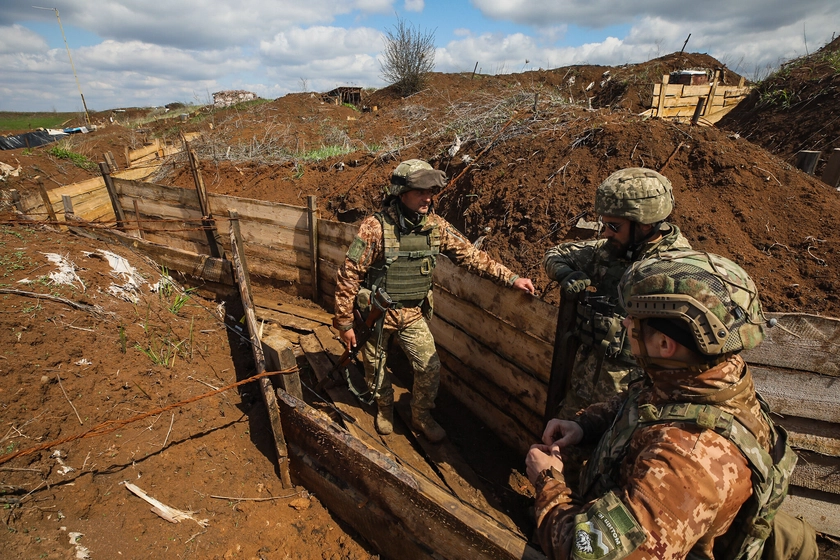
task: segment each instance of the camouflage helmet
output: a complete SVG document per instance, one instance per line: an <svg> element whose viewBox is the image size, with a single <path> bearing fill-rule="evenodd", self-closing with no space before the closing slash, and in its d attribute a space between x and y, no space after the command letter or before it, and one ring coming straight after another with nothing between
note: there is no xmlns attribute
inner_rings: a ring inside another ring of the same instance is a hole
<svg viewBox="0 0 840 560"><path fill-rule="evenodd" d="M443 187L445 183L445 175L442 171L434 170L430 164L422 160L416 159L410 159L400 163L393 172L387 194L398 196L410 190L422 190L439 189Z"/></svg>
<svg viewBox="0 0 840 560"><path fill-rule="evenodd" d="M624 218L642 224L654 224L667 218L673 210L674 202L671 183L667 178L655 171L644 168L628 168L614 172L597 188L595 199L595 210L597 214Z"/></svg>
<svg viewBox="0 0 840 560"><path fill-rule="evenodd" d="M695 251L674 251L659 254L652 258L636 262L626 271L619 284L619 298L628 315L636 319L666 319L687 326L698 349L704 355L715 356L754 348L765 338L764 317L755 284L746 272L737 264L719 255Z"/></svg>

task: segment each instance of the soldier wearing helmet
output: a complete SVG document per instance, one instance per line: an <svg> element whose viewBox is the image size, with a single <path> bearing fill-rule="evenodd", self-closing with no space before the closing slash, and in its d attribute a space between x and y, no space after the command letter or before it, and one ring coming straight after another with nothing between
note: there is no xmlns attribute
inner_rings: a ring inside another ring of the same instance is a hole
<svg viewBox="0 0 840 560"><path fill-rule="evenodd" d="M806 522L777 510L785 495L797 457L787 444L785 432L774 426L766 404L756 392L752 376L739 352L756 347L765 337L765 321L754 282L740 266L720 256L692 251L674 251L634 263L620 281L619 290L630 346L646 376L609 401L589 406L573 421L556 419L549 421L551 435L532 447L526 459L528 475L536 489L536 516L540 542L549 558L673 558L760 559L764 548L778 552L795 541L797 554L764 552L764 558L817 558L816 533ZM579 497L567 488L564 457L570 447L588 442L599 442L583 471Z"/></svg>
<svg viewBox="0 0 840 560"><path fill-rule="evenodd" d="M674 202L671 183L666 177L652 170L643 168L628 168L614 172L596 189L595 210L602 225L602 238L595 240L564 243L547 251L543 262L548 277L560 284L563 298L578 299L576 322L572 332L579 344L572 366L565 374L568 388L556 414L557 418L570 419L580 410L592 403L609 398L625 388L630 380L641 375L629 350L626 340L626 332L621 324L625 312L618 299L617 285L624 271L634 262L659 252L677 249L690 249L690 245L676 226L665 221L673 210Z"/></svg>
<svg viewBox="0 0 840 560"><path fill-rule="evenodd" d="M445 430L430 416L439 386L440 363L427 322L432 312L432 275L438 254L444 254L458 265L507 286L532 294L535 290L530 279L520 277L475 247L447 221L432 211L432 195L445 185L445 174L421 160L412 159L400 163L392 174L381 211L365 219L349 248L344 262L337 272L334 325L348 350L355 348L354 305L365 316L370 308L371 293L384 289L394 302L376 331L361 349L368 392L379 407L374 425L380 434L387 435L393 431L393 391L389 374L385 366L388 341L394 335L411 362L414 372L411 406L412 426L433 443L445 438Z"/></svg>

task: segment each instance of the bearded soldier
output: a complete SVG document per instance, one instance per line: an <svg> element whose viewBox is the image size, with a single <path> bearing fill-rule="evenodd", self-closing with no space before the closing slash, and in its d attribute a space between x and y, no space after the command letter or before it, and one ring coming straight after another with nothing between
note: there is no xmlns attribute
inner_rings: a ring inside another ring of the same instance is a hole
<svg viewBox="0 0 840 560"><path fill-rule="evenodd" d="M391 176L391 183L381 211L363 221L342 265L337 272L334 325L348 350L355 348L354 305L365 315L369 309L372 293L383 289L394 303L387 311L382 322L361 349L367 386L378 407L374 425L380 434L387 435L393 431L393 391L385 363L389 339L394 335L411 363L414 373L411 406L411 426L433 442L441 441L447 433L430 415L439 387L440 363L427 322L432 312L432 274L439 254L445 255L458 265L507 286L533 294L534 287L530 279L520 277L475 247L447 221L432 211L432 196L445 185L445 174L421 160L413 159L400 163Z"/></svg>
<svg viewBox="0 0 840 560"><path fill-rule="evenodd" d="M765 337L765 322L754 282L740 266L721 256L691 251L675 251L633 264L618 285L630 349L647 376L605 403L591 405L572 421L551 419L541 444L533 445L526 458L527 472L536 489L536 516L540 543L549 558L759 559L764 558L817 558L816 535L806 522L777 511L785 496L796 456L787 444L785 431L773 425L766 405L756 393L752 375L739 352L756 347ZM565 481L563 454L570 446L597 440L596 450L583 472L580 495L572 494Z"/></svg>
<svg viewBox="0 0 840 560"><path fill-rule="evenodd" d="M673 210L674 202L671 183L666 177L652 170L641 168L628 168L613 173L598 187L595 197L595 209L603 230L601 239L561 244L547 251L543 262L548 278L559 282L564 298L579 298L576 321L572 332L579 344L572 366L567 373L565 397L559 404L556 417L569 420L580 410L592 403L607 399L625 388L631 379L640 375L626 342L626 333L621 324L625 312L618 301L617 286L622 275L632 263L662 251L691 248L678 227L665 221Z"/></svg>

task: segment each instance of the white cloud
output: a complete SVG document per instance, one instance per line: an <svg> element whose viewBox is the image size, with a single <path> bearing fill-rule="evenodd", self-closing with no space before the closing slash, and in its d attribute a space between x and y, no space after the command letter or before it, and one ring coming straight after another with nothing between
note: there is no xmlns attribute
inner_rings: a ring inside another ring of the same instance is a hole
<svg viewBox="0 0 840 560"><path fill-rule="evenodd" d="M418 12L416 13L422 12L425 6L425 0L405 0L405 10L409 12Z"/></svg>
<svg viewBox="0 0 840 560"><path fill-rule="evenodd" d="M0 54L19 53L25 54L43 52L47 50L48 46L43 37L20 25L16 24L9 26L0 26Z"/></svg>

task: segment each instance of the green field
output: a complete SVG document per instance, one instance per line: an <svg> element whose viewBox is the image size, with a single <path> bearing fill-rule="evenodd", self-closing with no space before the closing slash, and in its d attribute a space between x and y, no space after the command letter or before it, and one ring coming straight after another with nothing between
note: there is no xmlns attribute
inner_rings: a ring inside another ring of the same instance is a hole
<svg viewBox="0 0 840 560"><path fill-rule="evenodd" d="M63 128L71 125L75 122L83 122L83 119L79 119L80 114L75 112L36 112L32 113L20 112L0 112L0 134L4 135L31 131L40 128Z"/></svg>

